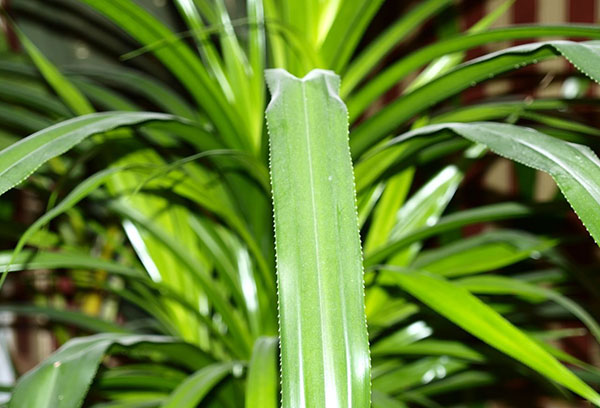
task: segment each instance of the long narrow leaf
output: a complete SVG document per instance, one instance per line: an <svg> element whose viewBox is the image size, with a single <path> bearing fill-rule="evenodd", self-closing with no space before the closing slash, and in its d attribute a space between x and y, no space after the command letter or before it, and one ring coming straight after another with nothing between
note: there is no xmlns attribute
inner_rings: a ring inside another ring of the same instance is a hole
<svg viewBox="0 0 600 408"><path fill-rule="evenodd" d="M264 408L277 408L279 401L279 382L277 358L278 350L278 339L270 337L260 337L255 343L251 360L248 371L248 383L246 391L246 395L245 408L252 408L259 407Z"/></svg>
<svg viewBox="0 0 600 408"><path fill-rule="evenodd" d="M487 122L476 122L472 123L452 123L428 126L408 133L401 138L426 135L445 130L449 130L469 140L486 145L494 152L525 165L546 172L552 176L568 201L582 221L595 241L600 245L600 160L590 148L551 137L533 129L507 124Z"/></svg>
<svg viewBox="0 0 600 408"><path fill-rule="evenodd" d="M0 195L17 185L30 175L48 160L66 152L89 136L113 130L119 127L135 125L150 121L164 121L175 120L174 116L164 114L143 112L109 112L86 115L65 121L35 133L5 149L0 152Z"/></svg>
<svg viewBox="0 0 600 408"><path fill-rule="evenodd" d="M194 98L198 105L204 109L213 121L215 126L220 130L223 138L233 146L240 146L240 142L235 130L239 123L236 117L232 117L232 110L228 108L228 104L222 91L209 75L201 61L185 43L159 21L139 6L130 0L81 0L109 18L144 45L152 44L157 41L165 41L167 46L157 48L154 52L157 57L185 86L187 90Z"/></svg>
<svg viewBox="0 0 600 408"><path fill-rule="evenodd" d="M436 42L418 50L388 67L367 83L348 100L348 105L351 123L372 103L387 90L399 82L413 71L435 59L454 52L459 52L485 44L495 42L549 36L566 36L574 38L600 38L600 29L596 26L571 25L557 26L525 26L520 25L492 30L480 33L467 34ZM346 98L352 93L356 80L348 82L344 81L341 90L342 97Z"/></svg>
<svg viewBox="0 0 600 408"><path fill-rule="evenodd" d="M226 376L230 373L233 367L233 363L218 363L203 368L191 376L174 390L170 397L162 406L164 408L196 408L206 395Z"/></svg>
<svg viewBox="0 0 600 408"><path fill-rule="evenodd" d="M9 272L28 270L45 269L84 269L103 270L112 273L130 277L144 277L144 273L138 269L130 267L111 261L92 256L83 252L67 251L56 252L42 251L38 252L28 251L22 251L19 256L15 256L12 262L9 261L13 256L12 251L7 252L0 252L0 270L4 270L8 268Z"/></svg>
<svg viewBox="0 0 600 408"><path fill-rule="evenodd" d="M346 110L338 95L339 78L329 71L315 70L301 80L280 69L267 71L267 81L273 97L266 113L271 145L271 165L279 288L283 404L284 408L352 406L362 407L370 404L369 358L363 299L362 263L352 170L347 140L348 128Z"/></svg>
<svg viewBox="0 0 600 408"><path fill-rule="evenodd" d="M104 356L114 346L130 347L146 343L161 344L167 347L183 348L182 353L188 352L188 359L193 358L189 351L192 347L181 343L168 337L113 334L100 334L95 336L73 339L67 343L51 356L34 369L25 375L18 381L9 404L9 408L79 408L82 404L85 396Z"/></svg>
<svg viewBox="0 0 600 408"><path fill-rule="evenodd" d="M561 54L574 63L577 68L595 80L600 80L600 72L597 67L600 61L600 42L594 41L583 43L564 41L551 41L530 44L514 47L490 54L463 64L446 74L389 104L375 115L356 128L352 135L351 144L353 155L356 156L362 153L375 142L379 141L415 115L445 99L481 82L501 73L543 60Z"/></svg>
<svg viewBox="0 0 600 408"><path fill-rule="evenodd" d="M75 114L82 115L93 113L94 109L90 103L81 92L68 81L64 77L56 67L51 63L46 58L32 42L21 31L17 29L19 38L25 49L40 72L47 81L61 98Z"/></svg>
<svg viewBox="0 0 600 408"><path fill-rule="evenodd" d="M405 290L440 314L472 334L538 372L564 386L592 402L600 407L600 395L578 378L534 341L491 308L463 288L449 283L440 277L421 272L393 273L384 274L385 279L398 284Z"/></svg>

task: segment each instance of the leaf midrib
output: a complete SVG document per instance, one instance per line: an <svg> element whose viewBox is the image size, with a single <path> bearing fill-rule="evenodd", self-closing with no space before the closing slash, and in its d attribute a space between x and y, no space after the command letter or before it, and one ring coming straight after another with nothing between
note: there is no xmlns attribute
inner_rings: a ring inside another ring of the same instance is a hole
<svg viewBox="0 0 600 408"><path fill-rule="evenodd" d="M305 125L305 139L307 147L307 153L309 181L309 185L311 200L311 207L315 249L315 255L317 279L320 324L322 337L321 346L323 356L324 374L324 383L326 395L328 389L335 389L335 378L333 378L333 387L329 388L331 379L327 376L331 371L328 366L328 359L324 357L327 353L326 345L328 336L324 322L325 311L323 307L324 304L322 290L318 228L317 221L317 217L313 168L313 161L311 149L310 123L309 119L306 92L306 83L301 81L302 101Z"/></svg>
<svg viewBox="0 0 600 408"><path fill-rule="evenodd" d="M590 194L594 200L594 201L598 202L595 196L596 195L600 196L600 191L592 184L581 178L578 174L573 172L569 170L569 166L563 162L564 161L547 150L543 150L532 144L526 141L519 138L520 139L516 139L517 143L521 144L542 155L549 158L556 164L571 176L575 180L581 185L583 186L586 191L593 191L595 194ZM504 134L493 129L486 129L492 133L498 135L503 138ZM556 178L553 174L552 176Z"/></svg>

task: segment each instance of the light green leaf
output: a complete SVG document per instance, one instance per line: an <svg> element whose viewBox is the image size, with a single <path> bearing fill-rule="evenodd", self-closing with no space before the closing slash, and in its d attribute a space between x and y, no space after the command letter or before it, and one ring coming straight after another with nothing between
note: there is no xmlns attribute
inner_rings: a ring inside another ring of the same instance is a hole
<svg viewBox="0 0 600 408"><path fill-rule="evenodd" d="M104 356L114 346L131 347L148 343L165 345L168 354L180 352L175 348L184 348L190 360L194 357L190 351L193 347L167 337L117 334L101 334L93 336L72 339L34 369L22 377L18 381L9 404L9 408L80 408L85 396Z"/></svg>
<svg viewBox="0 0 600 408"><path fill-rule="evenodd" d="M600 80L598 69L600 58L600 42L594 41L583 43L564 41L553 41L521 45L486 55L458 66L450 72L407 94L386 106L376 114L362 123L353 131L351 141L352 152L354 156L358 156L374 143L379 141L415 115L459 92L501 73L515 69L562 54L568 59L576 61L576 67L596 81Z"/></svg>
<svg viewBox="0 0 600 408"><path fill-rule="evenodd" d="M193 408L197 407L208 393L232 371L234 364L230 363L218 363L203 368L191 376L175 389L168 399L162 406L162 408Z"/></svg>
<svg viewBox="0 0 600 408"><path fill-rule="evenodd" d="M0 152L0 196L17 185L30 175L48 160L64 153L91 135L106 132L120 127L135 125L150 121L170 121L175 120L174 116L159 113L137 112L107 112L87 115L68 120L42 130L23 139Z"/></svg>
<svg viewBox="0 0 600 408"><path fill-rule="evenodd" d="M597 26L589 25L572 25L552 26L538 25L534 26L522 25L513 26L500 28L479 33L468 33L437 42L420 49L392 64L376 76L368 81L365 85L348 100L348 106L351 123L369 106L380 96L412 72L435 59L451 53L462 51L489 43L536 37L561 36L575 38L600 38L600 30ZM341 90L342 97L346 100L353 89L354 82L348 82L344 81Z"/></svg>
<svg viewBox="0 0 600 408"><path fill-rule="evenodd" d="M525 165L550 174L595 241L600 245L600 161L593 151L586 146L570 143L544 134L534 129L505 124L486 122L468 123L452 123L428 126L408 133L401 138L432 134L442 130L449 130L474 142L483 144L500 155Z"/></svg>
<svg viewBox="0 0 600 408"><path fill-rule="evenodd" d="M439 357L425 357L413 362L406 364L395 364L392 370L378 377L373 379L373 389L390 394L396 394L418 385L429 383L437 379L443 378L457 371L464 369L467 365L465 362L445 356Z"/></svg>
<svg viewBox="0 0 600 408"><path fill-rule="evenodd" d="M379 356L394 353L397 349L417 342L430 336L433 332L432 328L427 325L424 321L417 321L379 340L372 346L371 351L373 356Z"/></svg>
<svg viewBox="0 0 600 408"><path fill-rule="evenodd" d="M421 25L423 22L450 4L450 0L428 0L419 3L395 22L374 40L370 43L368 47L357 56L351 63L343 76L343 89L352 89L361 82L370 71L376 67L387 54L410 36L411 32Z"/></svg>
<svg viewBox="0 0 600 408"><path fill-rule="evenodd" d="M2 304L0 307L0 312L10 312L18 315L44 317L56 322L72 325L79 328L93 332L114 333L130 333L131 331L123 328L113 322L87 315L81 312L63 309L32 305Z"/></svg>
<svg viewBox="0 0 600 408"><path fill-rule="evenodd" d="M351 161L348 146L348 127L346 110L338 95L339 78L329 71L315 70L301 80L282 70L267 70L267 80L273 97L266 113L271 145L271 172L273 192L279 289L283 407L288 408L327 406L368 406L370 398L369 361L363 294L362 263Z"/></svg>
<svg viewBox="0 0 600 408"><path fill-rule="evenodd" d="M25 49L42 75L58 95L69 107L76 115L84 115L93 113L95 111L91 104L79 90L65 78L55 66L49 61L46 58L32 42L27 38L23 32L17 29L18 36Z"/></svg>
<svg viewBox="0 0 600 408"><path fill-rule="evenodd" d="M540 297L544 299L552 300L566 309L583 322L594 336L599 343L600 341L600 327L596 321L586 310L570 299L553 289L541 287L535 285L521 280L502 276L486 275L488 276L480 276L464 278L455 283L461 286L473 293L482 294L486 294L527 296L536 298Z"/></svg>
<svg viewBox="0 0 600 408"><path fill-rule="evenodd" d="M338 72L342 72L357 46L361 40L361 38L378 10L382 7L384 0L347 0L342 2L331 1L327 2L330 5L337 5L337 12L333 21L326 31L322 29L326 26L321 25L321 34L326 33L326 36L320 46L320 51L327 66ZM303 8L307 7L301 0L298 4ZM325 9L317 5L315 8Z"/></svg>
<svg viewBox="0 0 600 408"><path fill-rule="evenodd" d="M451 165L444 168L414 194L398 212L396 216L396 222L390 234L390 240L396 241L409 234L427 225L431 226L438 222L441 215L454 195L459 184L463 177L462 172L455 166ZM390 264L401 266L406 266L411 262L421 247L417 242L408 247L395 253L390 260Z"/></svg>
<svg viewBox="0 0 600 408"><path fill-rule="evenodd" d="M370 253L375 249L386 243L393 228L396 223L397 213L403 204L410 189L415 171L414 166L404 170L391 178L387 183L384 191L374 211L368 233L365 240L364 249L365 253Z"/></svg>
<svg viewBox="0 0 600 408"><path fill-rule="evenodd" d="M435 249L423 252L417 257L411 267L448 277L458 276L483 272L501 268L529 258L539 258L544 251L556 245L556 240L539 238L523 232L515 231L502 230L483 233L474 237L463 239L451 244Z"/></svg>
<svg viewBox="0 0 600 408"><path fill-rule="evenodd" d="M279 403L279 386L278 363L277 359L278 353L278 339L273 337L261 337L256 340L248 370L248 374L245 405L246 408L277 408Z"/></svg>
<svg viewBox="0 0 600 408"><path fill-rule="evenodd" d="M535 213L535 209L517 203L507 202L485 206L453 213L441 218L437 224L424 227L398 239L390 242L384 247L365 258L365 266L372 266L382 261L395 253L399 250L413 243L441 233L459 228L463 226L483 222L488 222L507 219L531 216Z"/></svg>
<svg viewBox="0 0 600 408"><path fill-rule="evenodd" d="M161 46L153 51L156 56L179 80L194 98L197 104L203 108L221 133L222 137L232 146L240 147L240 140L236 132L240 122L229 105L222 91L210 76L199 57L179 38L162 23L142 8L130 0L81 0L81 1L103 14L114 22L143 45L147 45L162 42Z"/></svg>
<svg viewBox="0 0 600 408"><path fill-rule="evenodd" d="M69 250L56 252L44 251L22 251L19 256L13 257L13 251L0 252L0 269L4 271L7 267L10 272L27 270L46 269L84 269L103 270L108 272L125 276L141 278L145 277L145 273L138 269L107 260L95 257L82 252Z"/></svg>
<svg viewBox="0 0 600 408"><path fill-rule="evenodd" d="M451 392L455 392L466 389L471 390L477 387L486 386L493 383L497 380L495 376L488 372L471 370L469 371L458 373L449 377L421 387L415 390L416 391L423 395L434 395Z"/></svg>
<svg viewBox="0 0 600 408"><path fill-rule="evenodd" d="M600 407L600 396L529 337L496 312L465 289L448 282L441 277L422 272L403 272L399 273L383 272L382 279L387 282L393 282L437 312L473 335L545 376L553 380L594 403Z"/></svg>
<svg viewBox="0 0 600 408"><path fill-rule="evenodd" d="M411 343L403 341L399 341L395 333L379 342L372 348L372 356L406 355L437 356L447 356L475 362L481 362L485 361L485 357L480 353L463 342L446 340L428 339Z"/></svg>
<svg viewBox="0 0 600 408"><path fill-rule="evenodd" d="M407 93L433 80L462 62L465 56L463 51L457 53L447 54L430 62L428 66L404 89L403 93ZM497 5L495 9L487 14L481 19L467 30L467 33L475 33L482 32L489 28L498 18L511 8L515 0L506 0L502 4Z"/></svg>

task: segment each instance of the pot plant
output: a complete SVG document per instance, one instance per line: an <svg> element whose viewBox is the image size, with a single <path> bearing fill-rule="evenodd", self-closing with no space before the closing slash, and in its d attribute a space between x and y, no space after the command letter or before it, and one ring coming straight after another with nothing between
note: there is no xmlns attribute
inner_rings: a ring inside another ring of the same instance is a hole
<svg viewBox="0 0 600 408"><path fill-rule="evenodd" d="M598 130L577 118L582 107L595 110L596 102L587 98L485 100L465 105L453 98L459 93L517 69L553 58L565 58L583 75L597 82L600 29L582 25L488 27L513 2L509 2L461 35L449 35L389 62L399 43L436 15L447 17L452 1L419 1L385 29L374 30L372 20L393 5L379 1L352 0L317 2L248 0L242 18L232 18L225 1L174 0L172 6L188 29L176 32L131 0L93 0L10 3L16 23L10 22L28 58L7 51L0 62L4 149L0 153L0 193L9 218L24 202L19 192L30 192L48 207L35 221L15 227L10 249L2 254L3 282L23 270L51 270L75 285L84 305L94 300L121 307L124 325L116 314L68 310L47 298L35 304L3 303L0 309L17 314L44 315L59 324L81 328L79 333L15 384L8 407L149 406L343 407L450 406L506 398L507 379L522 378L536 393L565 399L582 398L598 406L597 368L557 347L556 340L584 332L598 340L600 333L589 302L583 307L562 292L567 288L593 291L593 276L564 254L570 239L590 248L600 238L600 163L593 151ZM59 8L67 26L76 31L83 20L98 23L98 41L133 65L57 68L19 28L19 14L48 17ZM542 205L526 199L465 206L473 170L492 161L496 154L519 163L520 188L533 189L531 168L550 174L565 197ZM531 42L465 61L465 51L489 43L560 35L572 40ZM575 238L550 227L569 215L569 204L589 233ZM402 80L409 82L398 97L381 106L381 97ZM580 321L578 331L550 329L552 320Z"/></svg>

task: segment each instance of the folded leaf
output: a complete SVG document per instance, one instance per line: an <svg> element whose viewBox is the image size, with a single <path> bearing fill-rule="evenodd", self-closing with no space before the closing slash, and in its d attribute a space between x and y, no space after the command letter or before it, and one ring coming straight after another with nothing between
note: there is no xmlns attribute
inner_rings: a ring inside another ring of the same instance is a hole
<svg viewBox="0 0 600 408"><path fill-rule="evenodd" d="M488 122L474 122L472 123L450 123L428 126L407 133L389 142L392 144L415 137L433 134L445 130L449 130L474 142L485 145L498 154L527 166L550 174L597 244L600 244L600 161L596 155L589 147L564 141L544 134L534 129L507 124Z"/></svg>
<svg viewBox="0 0 600 408"><path fill-rule="evenodd" d="M351 145L353 155L357 157L374 144L379 141L415 115L457 93L499 74L550 58L561 54L570 61L574 61L576 67L585 74L596 81L600 80L598 67L600 60L600 42L596 41L581 43L566 41L549 41L545 42L527 44L509 48L483 56L460 65L446 74L388 104L374 115L360 124L352 133Z"/></svg>
<svg viewBox="0 0 600 408"><path fill-rule="evenodd" d="M282 70L267 70L267 80L272 96L266 115L270 134L271 164L279 293L283 408L368 406L370 402L370 376L368 345L364 307L362 262L352 169L348 141L347 111L338 96L339 78L330 71L314 70L301 80Z"/></svg>

